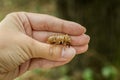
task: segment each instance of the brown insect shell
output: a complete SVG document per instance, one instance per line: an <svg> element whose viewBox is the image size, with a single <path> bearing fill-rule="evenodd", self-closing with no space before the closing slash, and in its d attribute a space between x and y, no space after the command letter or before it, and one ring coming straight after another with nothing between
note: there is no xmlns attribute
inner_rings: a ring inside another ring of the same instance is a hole
<svg viewBox="0 0 120 80"><path fill-rule="evenodd" d="M61 45L61 44L66 46L70 46L71 44L71 40L70 35L69 37L66 33L65 35L63 34L55 34L57 35L53 35L49 37L47 43L52 44Z"/></svg>

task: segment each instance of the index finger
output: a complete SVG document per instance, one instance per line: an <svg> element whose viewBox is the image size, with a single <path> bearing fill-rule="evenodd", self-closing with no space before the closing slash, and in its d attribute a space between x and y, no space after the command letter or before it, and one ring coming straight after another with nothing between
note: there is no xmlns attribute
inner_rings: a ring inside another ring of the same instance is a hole
<svg viewBox="0 0 120 80"><path fill-rule="evenodd" d="M56 32L60 33L64 33L72 35L81 35L79 34L85 33L86 29L84 27L77 23L70 21L68 21L61 19L48 15L43 14L29 13L22 13L25 14L25 17L26 15L31 25L32 29L37 31L38 30L45 31Z"/></svg>

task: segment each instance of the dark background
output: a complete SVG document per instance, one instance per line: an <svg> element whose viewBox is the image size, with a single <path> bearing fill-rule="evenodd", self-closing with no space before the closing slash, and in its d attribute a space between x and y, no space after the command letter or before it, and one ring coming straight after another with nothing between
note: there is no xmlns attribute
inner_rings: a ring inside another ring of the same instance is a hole
<svg viewBox="0 0 120 80"><path fill-rule="evenodd" d="M28 71L27 73L20 77L15 80L120 80L119 74L120 68L120 19L120 0L0 0L0 19L2 20L8 13L18 11L23 11L40 13L52 15L61 18L68 20L74 21L86 27L87 31L87 34L90 35L91 39L89 49L85 54L82 54L75 57L70 63L60 67L46 71L40 70L42 69L37 69L32 71Z"/></svg>

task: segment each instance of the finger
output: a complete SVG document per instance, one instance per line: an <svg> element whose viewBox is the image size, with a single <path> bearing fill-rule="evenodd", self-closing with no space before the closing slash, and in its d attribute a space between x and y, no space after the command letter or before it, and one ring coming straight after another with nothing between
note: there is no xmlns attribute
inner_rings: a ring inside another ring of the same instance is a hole
<svg viewBox="0 0 120 80"><path fill-rule="evenodd" d="M56 34L60 34L58 33L51 32L43 31L33 31L33 38L41 42L47 42L47 40L50 36Z"/></svg>
<svg viewBox="0 0 120 80"><path fill-rule="evenodd" d="M26 24L31 24L27 27L31 27L33 30L48 31L55 32L66 33L72 35L79 35L85 33L86 29L84 27L77 23L69 21L64 20L51 16L43 14L28 13L24 12L18 12L20 13L16 13L18 14L20 18L22 18L26 16L28 20L28 21L25 22L25 20L23 20L24 26ZM29 23L28 22L29 20Z"/></svg>
<svg viewBox="0 0 120 80"><path fill-rule="evenodd" d="M77 54L80 54L86 52L88 49L88 44L81 46L73 46L73 47L76 51Z"/></svg>
<svg viewBox="0 0 120 80"><path fill-rule="evenodd" d="M78 46L88 44L90 40L90 37L88 35L84 34L83 34L79 36L71 36L71 45L77 46L78 44ZM50 36L56 34L60 34L58 33L49 32L43 31L34 31L33 34L33 38L39 41L43 42L47 42L47 40Z"/></svg>
<svg viewBox="0 0 120 80"><path fill-rule="evenodd" d="M83 34L79 36L71 36L71 44L74 46L79 46L84 45L89 43L90 39L90 37L88 35L84 34Z"/></svg>

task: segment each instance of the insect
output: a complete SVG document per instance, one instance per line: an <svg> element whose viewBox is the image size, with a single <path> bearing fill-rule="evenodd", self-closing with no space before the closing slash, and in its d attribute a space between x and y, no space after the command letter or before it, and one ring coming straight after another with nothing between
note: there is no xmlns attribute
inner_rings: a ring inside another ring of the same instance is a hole
<svg viewBox="0 0 120 80"><path fill-rule="evenodd" d="M69 35L67 34L55 34L51 36L50 36L47 41L47 43L55 45L62 45L70 47L71 45L71 39Z"/></svg>
<svg viewBox="0 0 120 80"><path fill-rule="evenodd" d="M64 50L66 46L67 47L70 47L71 45L71 37L67 34L53 34L55 35L52 35L48 38L47 43L54 45L50 48L50 50L49 51L52 56L53 52L53 48L55 48L55 45L63 45Z"/></svg>

